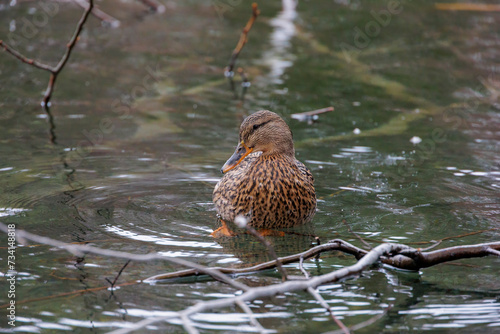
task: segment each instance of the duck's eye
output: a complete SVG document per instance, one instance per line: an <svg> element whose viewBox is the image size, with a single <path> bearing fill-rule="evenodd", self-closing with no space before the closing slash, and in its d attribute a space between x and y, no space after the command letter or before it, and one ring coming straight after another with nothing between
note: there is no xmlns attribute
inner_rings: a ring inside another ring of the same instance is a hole
<svg viewBox="0 0 500 334"><path fill-rule="evenodd" d="M269 121L266 121L262 123L258 124L254 124L253 127L253 131L254 131L260 127L270 122L271 122L271 120L267 120Z"/></svg>

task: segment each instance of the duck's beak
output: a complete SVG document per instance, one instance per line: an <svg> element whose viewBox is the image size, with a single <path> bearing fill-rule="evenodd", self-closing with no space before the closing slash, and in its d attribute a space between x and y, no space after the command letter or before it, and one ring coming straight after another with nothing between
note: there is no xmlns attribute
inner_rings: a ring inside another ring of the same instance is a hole
<svg viewBox="0 0 500 334"><path fill-rule="evenodd" d="M235 150L235 151L232 156L228 159L224 165L221 170L222 173L225 173L234 168L248 155L253 151L253 148L249 148L243 141L239 143Z"/></svg>

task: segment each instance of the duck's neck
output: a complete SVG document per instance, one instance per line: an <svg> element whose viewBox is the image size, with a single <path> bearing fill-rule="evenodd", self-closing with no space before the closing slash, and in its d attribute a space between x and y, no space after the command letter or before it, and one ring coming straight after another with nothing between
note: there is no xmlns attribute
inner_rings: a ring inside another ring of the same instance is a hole
<svg viewBox="0 0 500 334"><path fill-rule="evenodd" d="M295 158L295 152L293 144L293 141L285 140L278 140L269 145L268 145L262 148L262 155L265 156L283 156L291 158Z"/></svg>

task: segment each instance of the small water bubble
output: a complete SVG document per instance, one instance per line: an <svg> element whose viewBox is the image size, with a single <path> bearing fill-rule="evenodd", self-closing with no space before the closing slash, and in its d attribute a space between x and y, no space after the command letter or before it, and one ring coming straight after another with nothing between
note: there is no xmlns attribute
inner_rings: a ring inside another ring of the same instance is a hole
<svg viewBox="0 0 500 334"><path fill-rule="evenodd" d="M422 139L421 138L417 136L413 136L410 140L411 143L415 145L416 145L422 142Z"/></svg>

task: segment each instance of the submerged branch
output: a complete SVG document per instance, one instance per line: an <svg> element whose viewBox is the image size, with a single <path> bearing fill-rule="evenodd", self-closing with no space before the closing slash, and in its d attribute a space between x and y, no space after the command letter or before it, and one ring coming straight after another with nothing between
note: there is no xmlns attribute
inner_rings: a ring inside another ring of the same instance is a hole
<svg viewBox="0 0 500 334"><path fill-rule="evenodd" d="M252 288L240 295L226 298L200 302L182 311L178 312L178 315L171 315L160 317L149 318L141 321L128 328L119 329L109 333L112 334L122 334L129 333L155 323L167 320L191 315L208 310L219 309L232 306L241 301L252 301L258 299L271 297L280 294L296 291L302 291L315 288L321 285L328 283L335 282L341 279L358 275L369 266L377 262L383 255L397 254L411 247L403 245L385 243L378 246L369 252L355 264L323 275L314 277L308 280L292 281L287 281L282 283Z"/></svg>
<svg viewBox="0 0 500 334"><path fill-rule="evenodd" d="M64 249L76 256L81 257L86 254L92 254L136 261L143 261L160 260L187 267L194 269L198 273L206 274L217 280L223 282L239 290L247 291L250 288L244 284L238 282L231 279L217 270L200 265L196 263L176 258L163 256L157 253L141 254L136 254L99 248L87 245L78 245L66 243L46 237L40 236L21 230L16 229L16 238L20 243L24 243L28 240ZM8 229L6 225L0 222L0 230L8 234Z"/></svg>

